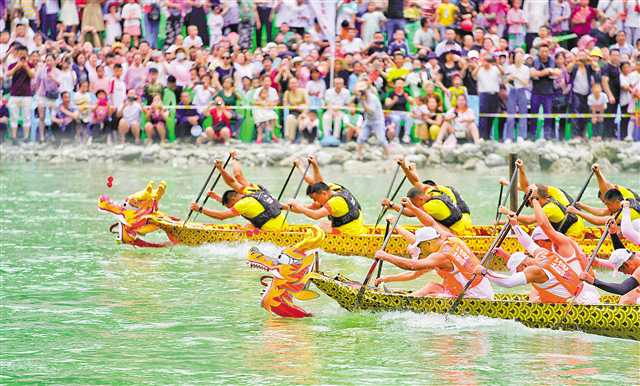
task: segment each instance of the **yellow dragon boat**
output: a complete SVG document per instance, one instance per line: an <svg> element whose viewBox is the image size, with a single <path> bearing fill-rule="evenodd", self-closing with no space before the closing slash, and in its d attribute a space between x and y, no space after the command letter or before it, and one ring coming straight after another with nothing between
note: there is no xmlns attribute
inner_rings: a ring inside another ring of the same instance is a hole
<svg viewBox="0 0 640 386"><path fill-rule="evenodd" d="M189 222L184 227L182 221L164 217L152 217L147 221L166 232L169 238L185 245L192 246L214 243L227 243L248 241L272 243L278 246L289 246L300 242L304 237L307 231L313 225L291 225L287 231L281 232L256 231L241 225L229 224L209 224ZM360 256L372 258L374 254L382 245L385 228L379 227L375 229L370 225L365 233L360 235L330 234L326 235L320 247L326 252L347 256ZM473 227L473 233L460 238L478 255L484 255L502 226L485 225ZM601 228L591 227L585 233L585 238L578 241L585 253L590 254L596 246L602 232ZM393 235L386 250L390 253L409 257L406 251L407 243L400 235ZM523 250L515 237L507 237L501 247L509 253ZM609 256L613 248L611 243L608 239L599 250L599 256L605 259ZM506 269L502 259L493 259L491 269ZM630 243L625 243L626 247L633 251L640 249ZM416 230L416 226L405 226L409 230Z"/></svg>
<svg viewBox="0 0 640 386"><path fill-rule="evenodd" d="M467 298L462 300L455 314L462 315L483 316L500 319L515 320L529 327L581 331L593 334L637 340L640 340L640 305L618 305L619 297L613 295L601 296L602 304L594 305L530 303L525 295L497 294L493 300ZM450 298L424 297L416 297L405 291L395 291L385 292L381 289L367 288L358 307L359 310L382 311L410 311L420 313L448 313L454 300ZM311 273L310 279L318 289L337 302L341 307L354 312L354 305L360 287L359 283L352 282L346 277L339 275L334 279L320 273Z"/></svg>

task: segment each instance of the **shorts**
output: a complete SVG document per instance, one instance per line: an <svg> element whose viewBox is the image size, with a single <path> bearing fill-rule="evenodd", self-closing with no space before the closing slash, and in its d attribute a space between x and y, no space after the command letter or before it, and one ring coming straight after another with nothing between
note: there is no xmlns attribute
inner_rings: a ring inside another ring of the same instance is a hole
<svg viewBox="0 0 640 386"><path fill-rule="evenodd" d="M44 96L38 96L37 99L37 106L47 108L53 110L57 107L57 100L55 99L50 99Z"/></svg>
<svg viewBox="0 0 640 386"><path fill-rule="evenodd" d="M383 121L365 121L363 125L362 129L358 136L357 141L358 144L362 144L367 141L371 134L375 135L380 143L384 146L388 146L388 141L386 137L386 129Z"/></svg>

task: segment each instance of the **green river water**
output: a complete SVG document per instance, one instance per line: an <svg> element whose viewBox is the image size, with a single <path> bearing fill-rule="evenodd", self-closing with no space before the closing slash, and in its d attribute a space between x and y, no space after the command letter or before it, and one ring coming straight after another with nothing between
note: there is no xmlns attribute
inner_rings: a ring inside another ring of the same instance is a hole
<svg viewBox="0 0 640 386"><path fill-rule="evenodd" d="M167 180L169 190L160 204L162 211L185 217L187 205L198 192L208 171L204 166L178 170L147 165L105 166L81 163L60 165L4 163L0 167L0 278L0 383L73 384L350 384L354 385L437 384L639 384L640 346L637 342L579 333L527 328L515 322L476 317L455 317L446 322L442 315L420 315L407 312L349 314L326 296L300 305L315 314L311 319L287 320L270 316L259 305L262 288L258 281L262 273L250 270L244 262L248 245L216 245L197 248L139 249L116 244L108 229L114 218L96 211L98 195L106 193L118 200L144 187L148 179ZM442 169L430 173L437 181L457 186L471 206L476 224L490 222L495 212L498 172L448 174ZM393 171L349 173L336 169L325 172L327 179L347 185L362 202L370 222L377 215L377 203L386 190ZM343 272L361 281L371 261L365 259L323 255L322 270L332 273ZM587 172L568 171L561 175L533 175L531 179L560 185L576 194ZM247 171L248 177L278 192L288 169L256 169ZM637 174L609 176L640 189ZM107 175L115 176L115 186L109 190L104 183ZM594 203L594 182L585 195ZM264 251L275 252L276 247L260 246ZM287 189L291 196L297 181ZM292 222L304 222L293 214Z"/></svg>

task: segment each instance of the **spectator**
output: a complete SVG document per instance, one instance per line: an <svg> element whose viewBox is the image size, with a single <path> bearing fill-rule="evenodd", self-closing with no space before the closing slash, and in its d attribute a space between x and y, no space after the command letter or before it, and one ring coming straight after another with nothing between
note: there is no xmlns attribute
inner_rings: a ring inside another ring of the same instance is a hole
<svg viewBox="0 0 640 386"><path fill-rule="evenodd" d="M113 126L108 124L114 109L110 104L106 93L103 89L96 91L96 101L92 111L92 122L91 131L94 135L99 132L106 134L107 144L111 144L114 140L109 129Z"/></svg>
<svg viewBox="0 0 640 386"><path fill-rule="evenodd" d="M633 53L634 49L627 41L627 37L625 31L618 31L615 36L616 43L608 47L611 49L618 49L619 53L624 55L631 56Z"/></svg>
<svg viewBox="0 0 640 386"><path fill-rule="evenodd" d="M364 158L364 149L363 145L373 133L377 137L378 141L383 145L385 157L389 154L388 141L386 137L383 112L381 102L377 96L365 82L359 82L356 86L354 91L362 106L364 111L365 121L357 141L358 145L357 150L357 156L360 160Z"/></svg>
<svg viewBox="0 0 640 386"><path fill-rule="evenodd" d="M197 137L201 132L201 126L200 128L201 116L197 109L192 106L189 93L182 91L179 95L179 103L175 113L176 119L176 127L175 134L177 138L186 138L191 133L195 133Z"/></svg>
<svg viewBox="0 0 640 386"><path fill-rule="evenodd" d="M302 137L303 143L313 143L317 139L318 133L319 122L316 111L311 110L302 115L300 119L300 124L299 129Z"/></svg>
<svg viewBox="0 0 640 386"><path fill-rule="evenodd" d="M123 31L132 37L134 41L134 45L137 46L139 45L139 39L142 33L140 20L142 19L142 9L136 1L138 0L128 0L126 4L122 8L122 12L121 17L123 21L124 28Z"/></svg>
<svg viewBox="0 0 640 386"><path fill-rule="evenodd" d="M79 85L78 92L75 93L73 103L77 109L76 124L76 130L80 135L80 141L85 141L89 144L94 140L89 126L91 122L92 114L91 107L92 95L89 91L89 85L87 81L84 81Z"/></svg>
<svg viewBox="0 0 640 386"><path fill-rule="evenodd" d="M153 143L153 139L157 134L162 144L166 144L166 121L169 115L162 102L162 97L158 94L154 94L150 105L144 108L144 111L147 117L147 121L144 128L147 138L145 143L149 144Z"/></svg>
<svg viewBox="0 0 640 386"><path fill-rule="evenodd" d="M620 110L622 114L628 113L633 107L632 96L631 94L632 90L632 85L637 84L640 79L637 79L638 72L633 71L634 69L630 62L625 61L621 63L620 84L620 99L619 97ZM631 139L631 133L628 129L630 122L630 117L622 117L620 124L620 132L619 139L623 140L627 139Z"/></svg>
<svg viewBox="0 0 640 386"><path fill-rule="evenodd" d="M126 136L130 131L134 137L135 144L140 144L140 118L141 120L142 107L134 90L129 90L127 94L127 98L120 109L118 111L118 115L120 119L118 126L119 140L121 144L125 143Z"/></svg>
<svg viewBox="0 0 640 386"><path fill-rule="evenodd" d="M593 126L593 140L598 141L602 139L603 133L603 118L601 114L603 114L607 108L608 100L607 95L602 92L602 87L600 83L594 83L591 89L592 91L588 98L587 103L591 112L593 115L591 119Z"/></svg>
<svg viewBox="0 0 640 386"><path fill-rule="evenodd" d="M208 142L217 143L224 145L231 136L231 113L226 107L222 98L220 97L216 97L214 106L209 106L204 114L212 117L212 126L206 129L204 134L197 139L197 143L200 144Z"/></svg>
<svg viewBox="0 0 640 386"><path fill-rule="evenodd" d="M624 31L628 40L633 43L637 42L640 37L640 5L637 0L629 0L622 3L627 5L624 12Z"/></svg>
<svg viewBox="0 0 640 386"><path fill-rule="evenodd" d="M507 114L527 114L529 99L527 94L530 83L530 70L524 63L525 56L523 49L516 49L513 64L506 67L505 73L508 86ZM507 121L504 136L504 141L515 141L516 139L514 128L515 124L515 118L511 116L507 118ZM518 141L521 142L526 139L527 131L527 120L524 116L519 119L518 132Z"/></svg>
<svg viewBox="0 0 640 386"><path fill-rule="evenodd" d="M307 82L306 89L309 99L309 109L313 110L321 108L323 104L324 96L326 88L325 82L321 79L321 75L320 71L316 68L311 70L311 79Z"/></svg>
<svg viewBox="0 0 640 386"><path fill-rule="evenodd" d="M59 106L58 105L55 112L51 117L52 123L58 127L61 141L64 136L66 136L73 131L75 131L75 141L80 143L82 132L76 126L78 118L78 113L72 106L69 92L63 92L61 95L61 102Z"/></svg>
<svg viewBox="0 0 640 386"><path fill-rule="evenodd" d="M617 112L618 106L618 102L620 102L620 95L621 91L620 86L620 51L617 49L611 49L609 53L607 64L602 68L601 73L602 78L601 87L604 91L607 97L606 109L605 113L615 115ZM600 135L605 138L614 138L616 135L616 124L614 118L605 118L604 123L603 130ZM592 94L596 91L592 90Z"/></svg>
<svg viewBox="0 0 640 386"><path fill-rule="evenodd" d="M105 30L104 19L100 3L100 0L87 0L86 4L82 12L82 22L83 30L87 33L91 33L91 37L94 45L100 45L98 34Z"/></svg>
<svg viewBox="0 0 640 386"><path fill-rule="evenodd" d="M355 102L350 101L347 108L346 112L343 116L343 125L346 130L345 137L345 142L350 142L358 137L362 129L364 121L364 116L357 111Z"/></svg>
<svg viewBox="0 0 640 386"><path fill-rule="evenodd" d="M431 27L429 21L425 16L420 21L421 27L414 35L413 39L413 43L416 49L419 50L425 49L426 50L431 50L435 48L435 43L439 40L440 36L439 31L436 29Z"/></svg>
<svg viewBox="0 0 640 386"><path fill-rule="evenodd" d="M513 50L518 47L522 47L525 42L526 28L527 22L524 11L521 8L521 0L513 0L513 7L507 12L507 20L509 40L509 49Z"/></svg>
<svg viewBox="0 0 640 386"><path fill-rule="evenodd" d="M589 114L588 97L592 86L600 75L600 70L597 64L597 58L602 56L598 49L591 52L591 57L584 51L580 51L577 55L576 62L568 65L567 68L570 74L570 79L572 87L572 95L571 112L579 114ZM582 118L578 118L573 120L573 137L580 140L586 133L586 119Z"/></svg>
<svg viewBox="0 0 640 386"><path fill-rule="evenodd" d="M589 0L579 0L577 4L572 11L571 20L571 31L580 37L589 33L593 21L597 16L597 11L589 5Z"/></svg>
<svg viewBox="0 0 640 386"><path fill-rule="evenodd" d="M374 35L376 32L380 32L386 20L386 18L380 10L375 2L369 2L367 5L367 12L361 17L362 29L362 36L363 44L367 47L373 40Z"/></svg>
<svg viewBox="0 0 640 386"><path fill-rule="evenodd" d="M77 9L75 0L62 0L62 6L61 4L59 19L62 23L65 29L71 29L71 32L75 34L77 27L79 24L78 10Z"/></svg>
<svg viewBox="0 0 640 386"><path fill-rule="evenodd" d="M567 62L566 56L564 51L559 51L555 57L555 64L559 71L559 75L553 79L554 94L553 99L553 105L552 110L554 114L567 114L570 104L570 93L571 89L570 84L570 76L567 70L566 62ZM559 121L559 138L563 138L566 118L561 118Z"/></svg>
<svg viewBox="0 0 640 386"><path fill-rule="evenodd" d="M570 29L571 7L568 0L552 0L550 3L550 23L549 23L551 31L555 35L564 35L569 33Z"/></svg>
<svg viewBox="0 0 640 386"><path fill-rule="evenodd" d="M480 66L476 67L473 74L478 83L478 87L480 110L480 114L493 114L498 112L498 94L501 82L501 76L503 72L502 68L496 64L494 56L488 56L482 59ZM479 130L481 139L490 139L491 135L491 122L494 118L485 117L481 117Z"/></svg>
<svg viewBox="0 0 640 386"><path fill-rule="evenodd" d="M475 143L479 143L480 139L477 127L475 123L476 119L475 115L472 110L468 108L466 99L463 95L458 101L456 108L444 115L444 122L434 143L435 146L443 146L451 147L456 145L458 139L470 139Z"/></svg>
<svg viewBox="0 0 640 386"><path fill-rule="evenodd" d="M531 70L532 88L530 105L532 114L538 114L541 106L544 114L551 114L555 91L554 86L554 78L560 75L561 71L556 68L555 61L550 55L548 46L543 44L539 48L538 56L534 60ZM553 119L548 118L544 120L543 138L548 139L552 139ZM532 124L529 128L529 138L536 139L536 120L531 120Z"/></svg>
<svg viewBox="0 0 640 386"><path fill-rule="evenodd" d="M410 132L413 125L413 120L409 111L409 107L412 100L411 96L405 91L403 79L396 79L393 88L387 95L385 99L385 107L390 110L389 118L394 125L398 136L403 143L411 143Z"/></svg>
<svg viewBox="0 0 640 386"><path fill-rule="evenodd" d="M404 0L387 0L387 11L385 16L387 17L386 29L386 33L387 37L392 37L396 30L400 29L404 29L405 25L404 12Z"/></svg>
<svg viewBox="0 0 640 386"><path fill-rule="evenodd" d="M340 141L341 136L341 124L344 119L344 115L343 110L347 105L351 98L351 94L344 86L344 80L341 78L334 78L334 87L327 90L325 94L325 105L328 107L323 116L323 125L324 135L330 135Z"/></svg>
<svg viewBox="0 0 640 386"><path fill-rule="evenodd" d="M255 106L253 112L253 116L257 131L257 136L256 143L261 144L265 136L269 142L272 141L276 142L278 140L275 136L274 129L277 117L276 113L271 108L277 104L277 97L275 101L270 97L270 90L274 90L263 86L259 90L254 101Z"/></svg>
<svg viewBox="0 0 640 386"><path fill-rule="evenodd" d="M158 48L158 38L160 25L161 13L161 7L160 0L142 0L144 17L143 19L144 23L145 40L149 43L152 48Z"/></svg>
<svg viewBox="0 0 640 386"><path fill-rule="evenodd" d="M396 30L393 35L394 37L393 41L389 43L388 48L388 52L391 54L395 53L400 52L404 55L408 55L409 51L408 46L405 39L405 34L404 30Z"/></svg>
<svg viewBox="0 0 640 386"><path fill-rule="evenodd" d="M272 42L272 22L271 15L273 8L273 0L254 0L256 42L258 46L262 46L262 31L263 25L266 30L266 38L267 42Z"/></svg>
<svg viewBox="0 0 640 386"><path fill-rule="evenodd" d="M285 123L285 137L288 141L293 142L297 139L298 128L299 126L299 121L305 113L309 102L307 91L305 89L298 87L298 79L292 78L289 82L287 91L285 92L283 101L285 106L289 106L288 113Z"/></svg>
<svg viewBox="0 0 640 386"><path fill-rule="evenodd" d="M435 21L440 30L440 34L444 35L446 29L451 28L456 20L458 12L458 8L455 4L451 4L448 0L442 0L441 4L436 7L435 14L436 18Z"/></svg>
<svg viewBox="0 0 640 386"><path fill-rule="evenodd" d="M525 44L528 48L532 47L532 43L536 36L541 26L546 25L549 20L549 1L529 0L525 0L523 9L527 22L527 29L525 39Z"/></svg>

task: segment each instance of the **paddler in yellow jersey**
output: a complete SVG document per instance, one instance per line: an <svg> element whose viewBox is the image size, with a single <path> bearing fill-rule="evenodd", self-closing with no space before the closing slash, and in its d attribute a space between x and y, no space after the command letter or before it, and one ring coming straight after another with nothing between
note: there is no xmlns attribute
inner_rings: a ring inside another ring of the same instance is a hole
<svg viewBox="0 0 640 386"><path fill-rule="evenodd" d="M578 201L574 206L579 210L573 208L569 208L570 212L574 213L595 225L604 225L607 221L609 216L614 215L620 208L620 202L624 200L629 202L631 221L635 230L640 232L640 197L632 190L621 185L608 182L603 175L599 165L596 163L591 167L598 182L598 197L605 206L604 208L593 207Z"/></svg>
<svg viewBox="0 0 640 386"><path fill-rule="evenodd" d="M213 192L208 192L209 197L222 203L228 210L223 211L207 209L196 203L191 203L191 209L202 213L210 217L221 220L241 216L248 220L254 228L267 231L285 231L289 225L285 220L285 214L282 210L282 205L262 186L248 182L242 172L241 167L237 161L237 152L232 152L234 176L230 175L224 168L221 160L216 160L215 164L226 184L233 189L225 192L222 197Z"/></svg>
<svg viewBox="0 0 640 386"><path fill-rule="evenodd" d="M329 221L321 223L320 226L325 232L340 234L357 235L365 233L366 229L363 224L363 216L360 204L352 194L346 189L337 192L332 190L325 182L319 182L308 186L306 193L313 201L313 205L305 206L298 202L293 201L289 204L289 208L292 212L302 214L312 219L317 220L327 217Z"/></svg>
<svg viewBox="0 0 640 386"><path fill-rule="evenodd" d="M435 181L427 179L428 180L421 181L415 169L415 165L407 164L404 158L398 158L397 162L400 167L411 184L416 188L424 192L435 196L436 195L446 194L453 203L459 208L462 213L463 217L468 217L467 222L472 223L470 209L458 191L452 186L439 185Z"/></svg>
<svg viewBox="0 0 640 386"><path fill-rule="evenodd" d="M441 225L445 227L452 233L459 236L471 233L473 226L469 216L464 216L461 211L446 194L437 194L426 193L418 188L414 187L408 190L407 197L411 203L422 210ZM396 211L400 210L401 204L395 204L388 199L384 199L381 204ZM416 217L416 212L410 206L406 206L403 214L409 217Z"/></svg>
<svg viewBox="0 0 640 386"><path fill-rule="evenodd" d="M473 276L474 270L479 264L479 260L464 242L459 238L442 235L433 227L426 227L417 229L414 236L415 241L408 249L413 258L409 259L396 256L380 250L376 252L375 257L388 262L402 269L410 271L396 275L382 277L376 280L376 285L383 283L415 280L426 273L433 270L443 279L441 283L428 283L420 289L412 293L413 296L457 297L462 291L464 287ZM464 295L468 298L492 299L494 294L493 288L487 279L478 275Z"/></svg>
<svg viewBox="0 0 640 386"><path fill-rule="evenodd" d="M584 236L585 224L583 219L568 211L568 207L573 204L574 200L570 195L560 188L550 185L536 184L540 197L540 202L543 208L544 213L549 220L554 229L565 235L581 240ZM514 163L518 168L519 179L518 183L520 191L527 192L529 185L529 181L526 175L524 162L519 159ZM534 215L519 214L517 219L520 223L528 225L536 222ZM501 207L500 212L506 215L506 208ZM508 185L508 181L503 179L500 183Z"/></svg>

